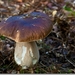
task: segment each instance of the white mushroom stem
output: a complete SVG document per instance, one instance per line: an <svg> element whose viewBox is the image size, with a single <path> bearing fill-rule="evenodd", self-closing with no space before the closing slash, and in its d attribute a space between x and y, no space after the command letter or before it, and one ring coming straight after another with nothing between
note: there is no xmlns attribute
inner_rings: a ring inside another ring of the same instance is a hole
<svg viewBox="0 0 75 75"><path fill-rule="evenodd" d="M36 64L38 62L39 58L39 51L37 46L35 42L17 42L16 45L14 55L15 61L18 65L22 66L22 69L27 69L27 68L32 66Z"/></svg>

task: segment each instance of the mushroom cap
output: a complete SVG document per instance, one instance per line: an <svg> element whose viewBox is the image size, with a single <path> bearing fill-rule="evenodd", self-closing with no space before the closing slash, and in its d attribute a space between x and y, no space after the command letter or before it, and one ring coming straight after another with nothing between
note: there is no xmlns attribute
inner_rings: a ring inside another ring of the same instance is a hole
<svg viewBox="0 0 75 75"><path fill-rule="evenodd" d="M52 30L53 24L52 26L52 22L49 17L49 16L44 13L40 12L31 12L33 13L18 16L14 16L9 18L5 21L2 21L0 24L0 35L2 35L11 39L17 42L29 42L34 41L45 38L50 32Z"/></svg>

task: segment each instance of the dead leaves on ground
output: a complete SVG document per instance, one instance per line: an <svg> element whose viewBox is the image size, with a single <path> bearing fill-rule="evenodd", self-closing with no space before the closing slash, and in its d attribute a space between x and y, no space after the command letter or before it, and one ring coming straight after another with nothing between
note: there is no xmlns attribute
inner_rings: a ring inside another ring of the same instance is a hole
<svg viewBox="0 0 75 75"><path fill-rule="evenodd" d="M32 12L33 11L40 11L44 12L50 16L50 17L53 21L53 23L54 23L52 32L44 39L43 38L42 42L37 42L38 48L39 46L40 55L40 59L38 63L33 67L33 69L32 73L48 73L46 74L53 73L75 73L75 13L74 15L75 9L75 1L73 0L67 0L69 1L65 0L0 0L0 21L4 20L11 16L23 14ZM14 73L12 74L18 73L16 74L21 73L31 73L31 69L23 70L22 71L21 67L16 64L13 57L14 56L13 53L14 55L15 42L7 38L5 39L0 41L0 73Z"/></svg>

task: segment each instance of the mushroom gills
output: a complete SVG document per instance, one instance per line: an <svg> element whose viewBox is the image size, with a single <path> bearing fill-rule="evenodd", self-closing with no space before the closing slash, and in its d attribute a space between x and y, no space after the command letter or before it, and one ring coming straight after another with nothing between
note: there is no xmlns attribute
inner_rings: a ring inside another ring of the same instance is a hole
<svg viewBox="0 0 75 75"><path fill-rule="evenodd" d="M39 60L39 51L37 46L35 42L17 42L16 45L14 55L15 62L19 65L22 66L22 69L26 69L36 64Z"/></svg>

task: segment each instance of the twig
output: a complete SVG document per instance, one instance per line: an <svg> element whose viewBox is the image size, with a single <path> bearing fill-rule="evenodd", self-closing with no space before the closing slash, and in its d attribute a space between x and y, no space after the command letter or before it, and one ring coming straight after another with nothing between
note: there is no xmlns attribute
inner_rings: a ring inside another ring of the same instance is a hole
<svg viewBox="0 0 75 75"><path fill-rule="evenodd" d="M12 61L8 66L6 69L10 68L8 67L15 61Z"/></svg>
<svg viewBox="0 0 75 75"><path fill-rule="evenodd" d="M75 64L71 61L68 59L67 58L65 55L65 59L71 64L75 67Z"/></svg>

